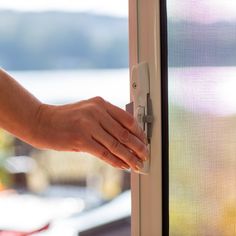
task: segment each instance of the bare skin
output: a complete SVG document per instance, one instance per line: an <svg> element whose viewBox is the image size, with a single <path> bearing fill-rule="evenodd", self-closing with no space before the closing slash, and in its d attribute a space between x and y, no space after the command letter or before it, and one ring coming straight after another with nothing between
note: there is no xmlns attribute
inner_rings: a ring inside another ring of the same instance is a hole
<svg viewBox="0 0 236 236"><path fill-rule="evenodd" d="M87 152L92 154L103 160L112 166L123 169L131 168L138 171L143 166L143 162L147 159L148 154L146 137L144 133L132 116L121 109L111 104L100 97L93 98L76 103L59 106L55 106L42 103L19 84L9 75L4 71L0 69L0 127L6 130L22 140L37 148L44 149L51 149L61 151L66 151Z"/></svg>

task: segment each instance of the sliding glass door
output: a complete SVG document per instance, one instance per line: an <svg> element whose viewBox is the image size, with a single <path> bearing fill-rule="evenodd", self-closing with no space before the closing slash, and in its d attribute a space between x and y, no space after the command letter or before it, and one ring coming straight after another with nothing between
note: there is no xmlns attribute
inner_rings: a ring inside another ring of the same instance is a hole
<svg viewBox="0 0 236 236"><path fill-rule="evenodd" d="M168 26L168 59L169 125L169 208L170 231L169 236L236 236L236 1L200 0L196 1L182 0L167 0Z"/></svg>
<svg viewBox="0 0 236 236"><path fill-rule="evenodd" d="M147 175L132 174L132 236L236 236L236 230L236 68L236 1L200 0L196 1L182 0L130 0L130 68L143 62L147 63L149 69L150 85L150 96L152 101L154 120L150 148L150 168Z"/></svg>
<svg viewBox="0 0 236 236"><path fill-rule="evenodd" d="M132 199L132 236L162 236L162 136L161 97L161 52L160 29L160 3L156 0L129 0L129 25L130 45L130 71L136 71L138 73L131 73L131 97L134 102L134 95L138 93L133 90L142 91L144 87L151 87L147 94L137 99L142 103L142 99L146 96L150 96L152 105L154 121L151 129L149 133L150 137L150 165L145 174L139 174L133 171L131 177ZM132 83L133 79L141 82L137 84ZM148 77L150 81L149 86L147 85ZM133 113L138 114L137 109ZM137 78L133 78L136 74Z"/></svg>

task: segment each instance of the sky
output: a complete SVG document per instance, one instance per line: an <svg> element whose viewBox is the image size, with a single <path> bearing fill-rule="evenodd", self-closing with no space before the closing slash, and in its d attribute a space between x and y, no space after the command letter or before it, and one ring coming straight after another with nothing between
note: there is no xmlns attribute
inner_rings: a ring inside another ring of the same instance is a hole
<svg viewBox="0 0 236 236"><path fill-rule="evenodd" d="M220 21L229 21L236 20L236 0L167 0L168 8L168 12L169 16L179 20L185 20L198 22L205 23L212 23Z"/></svg>
<svg viewBox="0 0 236 236"><path fill-rule="evenodd" d="M118 1L110 0L35 0L31 1L23 0L2 0L0 3L0 9L6 8L10 9L19 10L34 10L38 11L43 10L57 10L80 11L87 11L104 14L119 16L128 16L128 4L129 0L116 0ZM236 0L167 0L168 9L168 13L169 17L175 18L177 20L184 20L200 22L205 23L213 23L219 21L229 21L236 20Z"/></svg>
<svg viewBox="0 0 236 236"><path fill-rule="evenodd" d="M38 11L45 10L56 10L79 11L87 11L104 14L119 16L128 16L128 0L120 0L116 1L110 0L35 0L31 1L25 0L5 0L7 1L2 0L0 3L0 9L9 9L25 11L28 10L34 10Z"/></svg>

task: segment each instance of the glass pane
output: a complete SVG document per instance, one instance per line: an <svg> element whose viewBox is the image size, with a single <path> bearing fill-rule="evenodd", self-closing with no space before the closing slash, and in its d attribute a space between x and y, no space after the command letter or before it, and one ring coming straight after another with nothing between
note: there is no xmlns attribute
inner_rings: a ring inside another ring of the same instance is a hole
<svg viewBox="0 0 236 236"><path fill-rule="evenodd" d="M167 0L168 10L169 81L169 138L170 144L169 148L170 154L169 170L170 184L169 188L170 194L170 236L177 236L231 236L236 235L236 91L236 1L201 0L197 1L181 0Z"/></svg>
<svg viewBox="0 0 236 236"><path fill-rule="evenodd" d="M64 0L56 1L40 0L30 1L18 0L0 1L0 66L6 70L19 82L44 103L53 104L63 104L76 102L96 96L100 96L123 109L129 101L128 38L128 0L123 0L116 2L105 0L68 1ZM130 174L111 167L97 158L85 153L77 153L59 152L47 150L37 150L0 129L0 235L18 235L10 232L29 232L40 229L50 223L49 228L45 228L47 235L76 235L85 230L96 231L96 227L103 225L104 233L109 227L109 232L115 229L116 221L124 220L118 225L125 231L124 235L130 235L130 225L129 218L131 213L130 190ZM101 216L98 221L96 214ZM9 231L3 234L1 230ZM114 226L111 230L111 222Z"/></svg>

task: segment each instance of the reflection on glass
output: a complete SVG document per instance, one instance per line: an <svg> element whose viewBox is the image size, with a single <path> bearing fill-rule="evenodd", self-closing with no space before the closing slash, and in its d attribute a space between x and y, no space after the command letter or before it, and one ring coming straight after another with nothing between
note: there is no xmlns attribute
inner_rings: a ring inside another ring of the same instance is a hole
<svg viewBox="0 0 236 236"><path fill-rule="evenodd" d="M169 55L169 117L170 165L169 169L170 183L170 236L236 236L236 91L236 10L234 1L214 1L210 0L200 1L167 0L168 6L168 37Z"/></svg>

